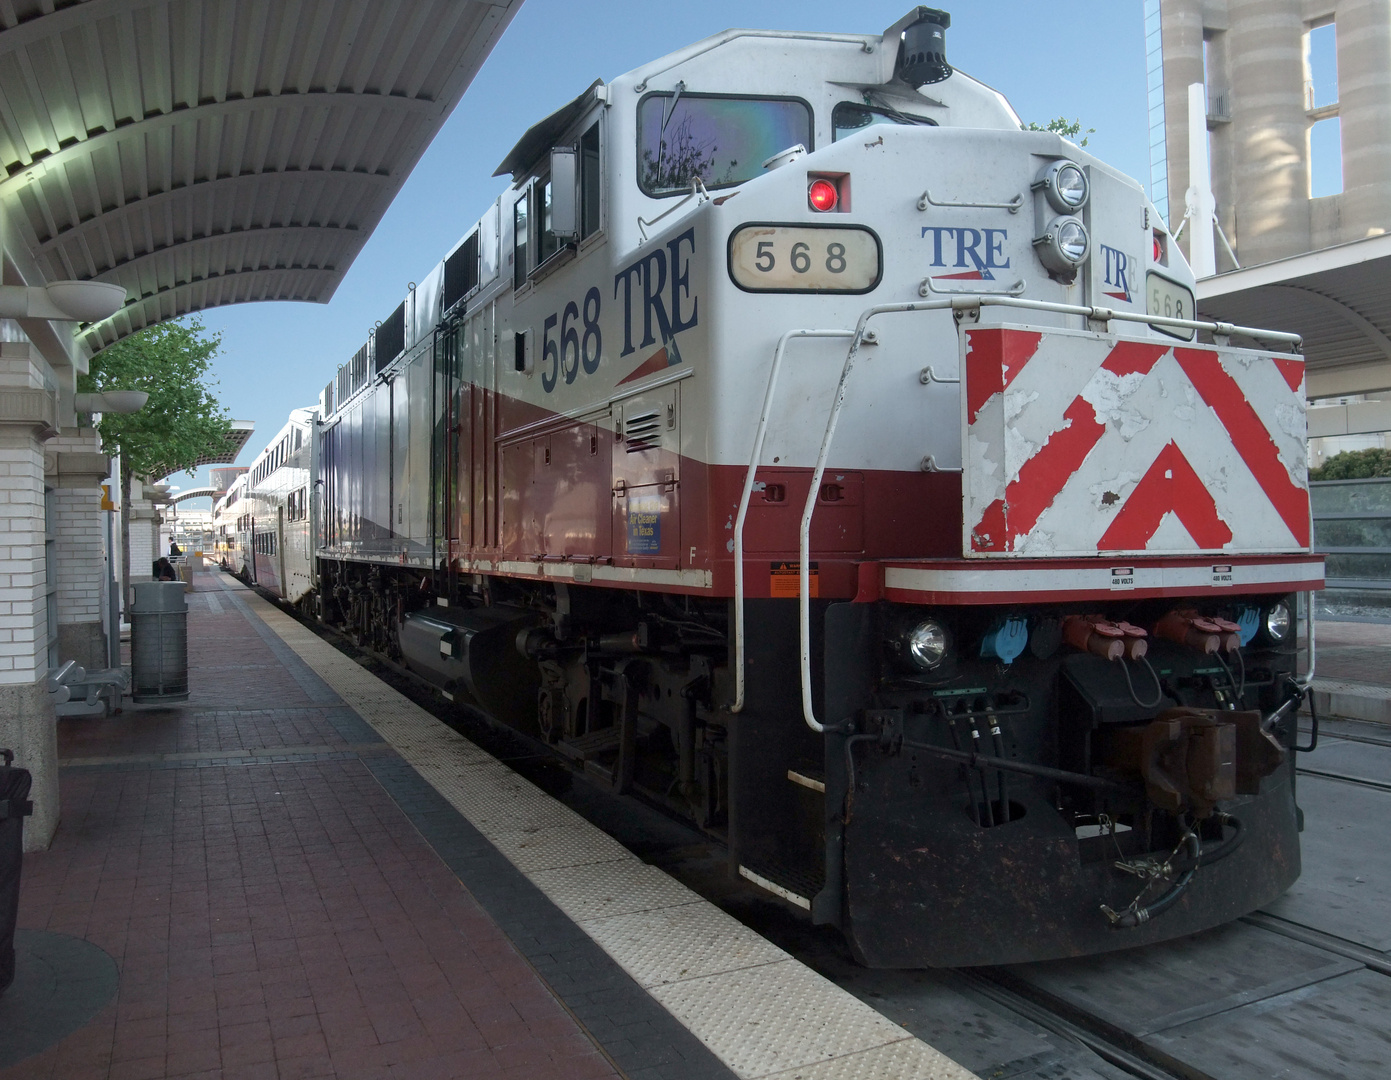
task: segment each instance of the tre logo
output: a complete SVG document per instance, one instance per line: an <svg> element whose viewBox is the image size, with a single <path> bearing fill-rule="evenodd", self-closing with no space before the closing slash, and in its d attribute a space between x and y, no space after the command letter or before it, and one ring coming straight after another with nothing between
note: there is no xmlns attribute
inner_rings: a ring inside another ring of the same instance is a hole
<svg viewBox="0 0 1391 1080"><path fill-rule="evenodd" d="M1119 250L1104 244L1099 245L1104 261L1104 284L1111 287L1113 291L1105 292L1106 296L1129 303L1133 301L1130 275L1133 267L1138 261Z"/></svg>

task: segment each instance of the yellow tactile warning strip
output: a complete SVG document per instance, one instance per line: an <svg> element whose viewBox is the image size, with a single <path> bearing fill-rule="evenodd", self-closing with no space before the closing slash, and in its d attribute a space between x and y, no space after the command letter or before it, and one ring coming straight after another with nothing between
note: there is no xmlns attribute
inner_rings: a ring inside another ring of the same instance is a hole
<svg viewBox="0 0 1391 1080"><path fill-rule="evenodd" d="M658 869L642 862L614 839L507 768L250 590L241 594L257 615L444 797L630 975L740 1077L797 1080L974 1080L974 1075L798 961Z"/></svg>

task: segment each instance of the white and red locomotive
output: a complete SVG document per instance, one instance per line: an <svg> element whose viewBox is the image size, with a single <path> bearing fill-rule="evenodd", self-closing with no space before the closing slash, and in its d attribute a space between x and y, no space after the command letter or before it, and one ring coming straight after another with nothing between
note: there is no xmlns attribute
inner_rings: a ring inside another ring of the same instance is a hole
<svg viewBox="0 0 1391 1080"><path fill-rule="evenodd" d="M1273 899L1299 874L1292 710L1308 677L1296 664L1294 595L1320 586L1323 563L1310 553L1302 363L1293 336L1194 322L1192 272L1139 186L1052 132L1025 131L1002 96L946 64L946 13L920 7L881 36L727 31L589 90L526 132L501 167L514 183L325 388L310 438L281 457L294 476L249 481L239 512L278 531L267 550L313 553L302 576L276 566L282 594L556 750L594 778L683 814L727 842L733 870L844 932L858 958L874 966L971 965L1074 955L1175 937L1233 918Z"/></svg>

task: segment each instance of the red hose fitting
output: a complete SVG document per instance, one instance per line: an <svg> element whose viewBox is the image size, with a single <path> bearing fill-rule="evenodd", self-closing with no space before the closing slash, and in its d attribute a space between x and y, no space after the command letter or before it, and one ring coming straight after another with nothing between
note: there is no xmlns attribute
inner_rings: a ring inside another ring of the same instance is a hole
<svg viewBox="0 0 1391 1080"><path fill-rule="evenodd" d="M1192 609L1171 611L1157 622L1154 629L1155 636L1194 648L1206 655L1211 655L1220 652L1233 652L1240 648L1239 626L1226 619L1202 616Z"/></svg>
<svg viewBox="0 0 1391 1080"><path fill-rule="evenodd" d="M1075 648L1111 660L1117 660L1122 658L1139 659L1147 653L1147 631L1124 621L1112 622L1099 615L1078 616L1073 614L1064 620L1063 629L1064 639Z"/></svg>

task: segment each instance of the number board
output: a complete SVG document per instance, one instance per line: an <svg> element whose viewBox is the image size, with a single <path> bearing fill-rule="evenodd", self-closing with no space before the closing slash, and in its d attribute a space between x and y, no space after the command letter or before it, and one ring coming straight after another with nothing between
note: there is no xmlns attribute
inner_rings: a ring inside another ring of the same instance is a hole
<svg viewBox="0 0 1391 1080"><path fill-rule="evenodd" d="M1182 319L1197 319L1192 291L1187 288L1153 272L1146 272L1146 314ZM1153 328L1171 336L1192 341L1196 332L1190 328L1171 327L1152 324Z"/></svg>
<svg viewBox="0 0 1391 1080"><path fill-rule="evenodd" d="M879 239L868 227L753 223L741 226L732 233L728 247L729 276L742 290L764 292L828 292L867 293L878 285L882 270L882 251Z"/></svg>

